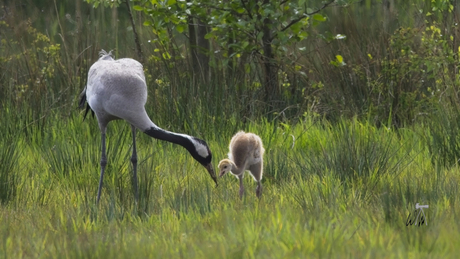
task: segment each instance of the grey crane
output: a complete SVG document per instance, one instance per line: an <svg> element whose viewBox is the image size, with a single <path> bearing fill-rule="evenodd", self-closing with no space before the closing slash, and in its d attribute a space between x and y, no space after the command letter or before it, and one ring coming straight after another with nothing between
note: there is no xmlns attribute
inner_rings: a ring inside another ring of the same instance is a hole
<svg viewBox="0 0 460 259"><path fill-rule="evenodd" d="M82 109L87 102L86 110L84 117L85 119L89 109L96 115L101 134L101 146L102 144L100 165L101 167L99 184L96 203L99 203L103 181L104 172L107 164L106 147L106 131L108 123L113 120L122 119L131 124L133 146L131 161L133 166L133 180L135 192L135 199L138 200L137 171L136 130L137 129L154 138L180 145L186 149L192 156L197 161L206 168L213 180L218 186L217 179L212 164L212 154L207 144L204 140L191 136L167 131L154 124L146 113L145 106L147 99L147 87L142 64L131 58L114 59L111 53L103 50L99 53L101 57L90 68L88 75L87 85L80 96L79 105Z"/></svg>
<svg viewBox="0 0 460 259"><path fill-rule="evenodd" d="M229 146L230 151L228 154L229 159L224 159L219 162L218 166L220 173L220 177L224 176L228 172L229 172L236 176L239 180L240 186L239 194L242 199L244 192L243 181L244 173L246 169L257 183L256 195L259 199L262 194L262 186L261 182L263 173L263 157L265 150L261 138L257 135L253 133L245 133L244 131L240 131L232 137Z"/></svg>

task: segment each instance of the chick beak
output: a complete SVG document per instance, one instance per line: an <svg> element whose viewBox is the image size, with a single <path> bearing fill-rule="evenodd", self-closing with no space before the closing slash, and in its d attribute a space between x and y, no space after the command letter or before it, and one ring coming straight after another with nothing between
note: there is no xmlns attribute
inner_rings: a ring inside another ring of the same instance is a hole
<svg viewBox="0 0 460 259"><path fill-rule="evenodd" d="M209 173L213 180L216 184L215 188L216 187L218 186L217 177L215 173L214 169L212 165L212 163L210 163L206 166L205 167Z"/></svg>
<svg viewBox="0 0 460 259"><path fill-rule="evenodd" d="M226 173L225 169L224 171L223 169L220 173L219 177L223 177Z"/></svg>

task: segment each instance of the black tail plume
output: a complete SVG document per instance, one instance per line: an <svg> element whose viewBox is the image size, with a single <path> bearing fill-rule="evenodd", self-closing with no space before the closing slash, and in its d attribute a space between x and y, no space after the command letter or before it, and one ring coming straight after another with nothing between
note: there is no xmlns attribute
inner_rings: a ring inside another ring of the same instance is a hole
<svg viewBox="0 0 460 259"><path fill-rule="evenodd" d="M80 99L78 108L83 109L86 102L86 109L83 120L85 120L86 116L90 109L94 118L94 112L91 108L87 102L86 93L86 86L85 88L82 92L79 97Z"/></svg>

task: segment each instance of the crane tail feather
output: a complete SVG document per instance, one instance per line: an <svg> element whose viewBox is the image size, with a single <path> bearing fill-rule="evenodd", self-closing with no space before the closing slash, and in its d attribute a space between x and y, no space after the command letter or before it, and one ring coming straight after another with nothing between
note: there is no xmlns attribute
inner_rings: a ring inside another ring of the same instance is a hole
<svg viewBox="0 0 460 259"><path fill-rule="evenodd" d="M85 111L83 120L85 120L87 115L89 111L90 110L91 110L93 118L94 118L94 112L91 108L87 102L86 93L86 86L85 88L81 94L80 95L79 108L82 109L84 108L85 102L86 104L86 109Z"/></svg>
<svg viewBox="0 0 460 259"><path fill-rule="evenodd" d="M86 110L83 117L84 117L83 120L85 120L89 110L91 110L89 105L87 104Z"/></svg>
<svg viewBox="0 0 460 259"><path fill-rule="evenodd" d="M84 107L84 103L85 104L87 100L86 95L86 86L85 88L82 92L79 97L80 100L78 106L81 109L85 108Z"/></svg>

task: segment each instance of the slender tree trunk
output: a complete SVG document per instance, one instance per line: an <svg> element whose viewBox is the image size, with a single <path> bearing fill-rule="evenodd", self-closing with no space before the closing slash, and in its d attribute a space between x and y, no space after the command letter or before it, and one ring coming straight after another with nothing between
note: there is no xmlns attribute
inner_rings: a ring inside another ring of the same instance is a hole
<svg viewBox="0 0 460 259"><path fill-rule="evenodd" d="M454 24L456 24L460 23L460 4L459 2L455 2L454 5L453 15L454 19ZM455 47L459 45L458 43L459 39L460 33L458 30L454 30L452 34L453 34L452 48L455 54ZM455 74L458 74L459 70L458 66L456 66L455 70L454 68Z"/></svg>
<svg viewBox="0 0 460 259"><path fill-rule="evenodd" d="M271 42L272 35L271 34L272 20L267 17L263 20L258 10L262 7L257 4L255 7L256 9L254 13L257 14L257 19L261 24L259 30L263 33L262 40L262 44L263 56L262 54L261 59L263 66L264 73L263 75L264 95L263 99L268 102L278 99L278 84L277 69L276 64L274 60L274 56L273 49ZM263 0L262 6L269 4L270 0Z"/></svg>
<svg viewBox="0 0 460 259"><path fill-rule="evenodd" d="M134 17L133 19L132 11L130 6L130 2L129 0L125 0L125 3L127 7L132 27L135 40L136 48L137 53L138 57L140 63L143 63L144 61L139 38L135 24Z"/></svg>
<svg viewBox="0 0 460 259"><path fill-rule="evenodd" d="M115 45L116 52L118 55L118 30L117 32L118 26L117 27L118 23L117 24L118 17L118 8L116 7L112 7L111 28L112 26L111 31L113 32ZM118 56L117 54L116 56Z"/></svg>
<svg viewBox="0 0 460 259"><path fill-rule="evenodd" d="M200 73L200 71L198 57L197 50L197 46L196 31L194 22L193 17L189 16L188 19L189 40L189 44L190 54L193 70L193 77L195 81Z"/></svg>
<svg viewBox="0 0 460 259"><path fill-rule="evenodd" d="M271 29L270 29L272 22L268 17L263 22L263 28L262 26L263 35L262 39L263 43L263 49L264 53L262 58L265 72L264 75L265 99L269 101L275 100L279 95L277 69L276 64L274 60L274 56L271 41ZM264 4L268 4L268 0L264 0Z"/></svg>
<svg viewBox="0 0 460 259"><path fill-rule="evenodd" d="M77 33L79 34L83 33L81 32L83 25L82 27L81 10L81 0L76 0L76 6L75 17L77 28Z"/></svg>
<svg viewBox="0 0 460 259"><path fill-rule="evenodd" d="M84 43L83 40L79 40L85 38L80 35L84 35L82 31L83 27L82 25L81 10L81 1L83 0L76 0L75 20L76 24L76 31L78 36L77 39L76 46L73 47L76 48L77 52L78 53L84 49L85 49ZM78 55L73 58L75 61L76 66L76 70L74 70L78 73L79 68L81 65L82 55Z"/></svg>
<svg viewBox="0 0 460 259"><path fill-rule="evenodd" d="M383 4L384 20L383 22L384 32L388 34L391 33L391 29L390 27L392 22L394 18L393 17L394 0L383 0Z"/></svg>
<svg viewBox="0 0 460 259"><path fill-rule="evenodd" d="M234 66L234 62L235 57L231 56L234 54L234 47L229 47L228 54L228 63L227 72L228 82L230 82L233 80L235 67ZM229 35L227 45L229 46L232 44L234 44L234 33L233 31L229 31Z"/></svg>
<svg viewBox="0 0 460 259"><path fill-rule="evenodd" d="M208 28L206 24L205 24L200 20L198 20L197 40L198 52L197 51L198 56L199 66L201 70L201 76L204 81L205 82L209 82L209 76L210 78L209 70L210 72L209 65L209 57L210 45L209 40L205 39L205 36L208 32Z"/></svg>

